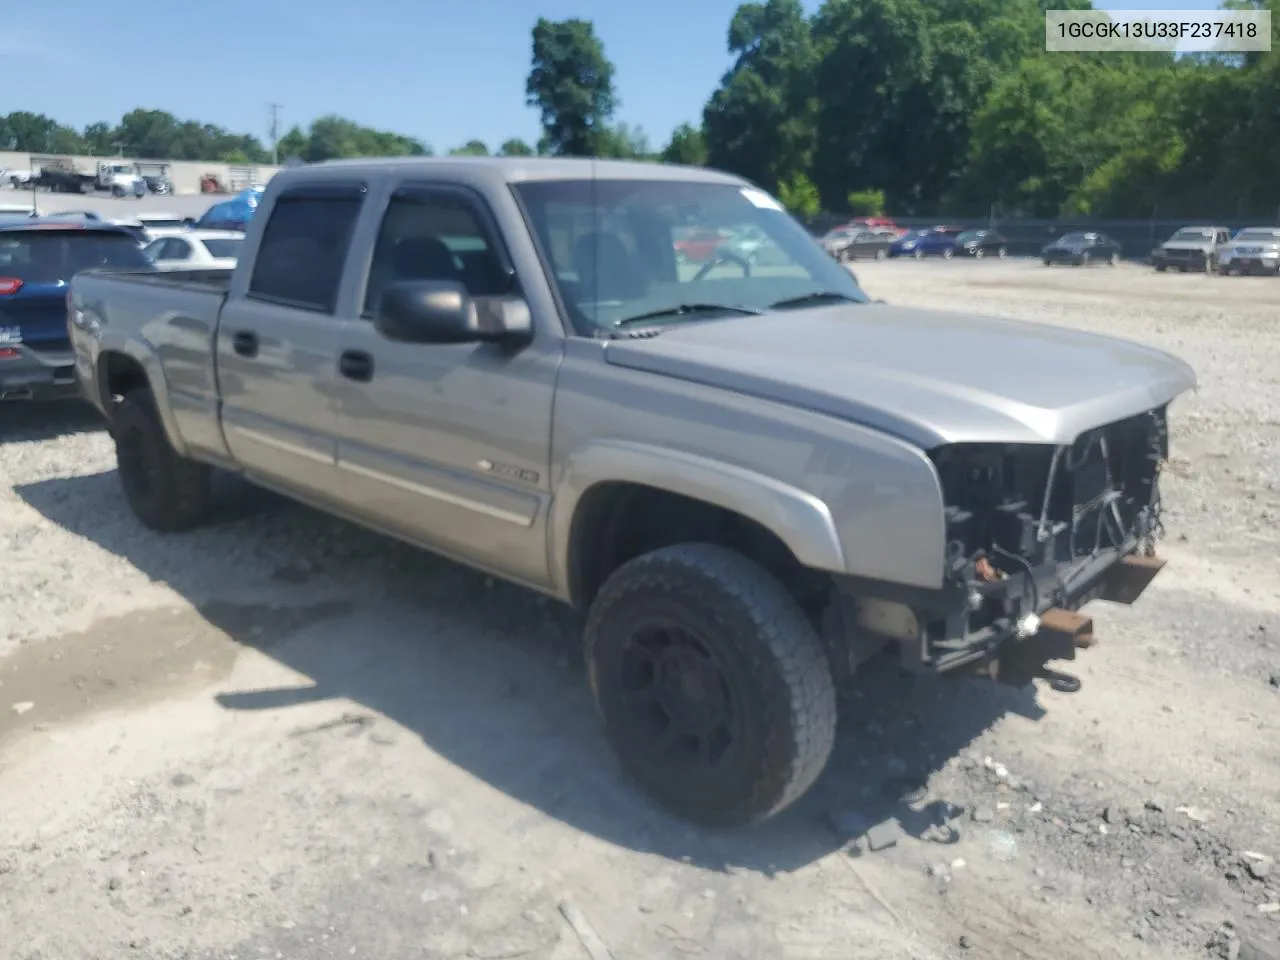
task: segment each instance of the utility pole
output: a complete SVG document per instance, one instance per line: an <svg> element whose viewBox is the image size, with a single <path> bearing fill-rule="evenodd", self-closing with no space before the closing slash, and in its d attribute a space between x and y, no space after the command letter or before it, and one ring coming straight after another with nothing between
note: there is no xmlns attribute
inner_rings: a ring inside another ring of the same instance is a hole
<svg viewBox="0 0 1280 960"><path fill-rule="evenodd" d="M279 111L282 105L278 103L272 102L268 104L270 118L269 131L272 153L272 164L277 166L279 162L278 151L279 127Z"/></svg>

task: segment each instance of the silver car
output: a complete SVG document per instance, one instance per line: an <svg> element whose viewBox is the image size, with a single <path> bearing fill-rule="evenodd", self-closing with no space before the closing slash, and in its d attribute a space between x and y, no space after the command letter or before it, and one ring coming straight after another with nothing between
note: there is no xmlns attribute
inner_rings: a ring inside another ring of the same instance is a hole
<svg viewBox="0 0 1280 960"><path fill-rule="evenodd" d="M1256 273L1275 275L1280 274L1280 227L1247 227L1238 232L1229 243L1219 248L1217 260L1217 272L1221 275L1244 275Z"/></svg>

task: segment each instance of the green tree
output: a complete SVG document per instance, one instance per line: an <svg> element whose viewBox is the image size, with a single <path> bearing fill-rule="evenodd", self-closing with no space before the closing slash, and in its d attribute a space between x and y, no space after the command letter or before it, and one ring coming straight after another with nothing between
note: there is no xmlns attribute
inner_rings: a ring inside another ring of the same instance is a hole
<svg viewBox="0 0 1280 960"><path fill-rule="evenodd" d="M641 127L634 127L623 123L605 129L598 135L595 153L599 157L617 159L652 159L653 153L647 136Z"/></svg>
<svg viewBox="0 0 1280 960"><path fill-rule="evenodd" d="M522 157L534 155L534 149L521 139L517 138L511 138L504 142L499 148L498 155L509 157Z"/></svg>
<svg viewBox="0 0 1280 960"><path fill-rule="evenodd" d="M532 64L526 85L527 104L539 108L544 133L539 150L562 156L587 156L596 154L617 106L613 82L614 66L608 59L590 21L575 18L557 22L539 18L532 31Z"/></svg>
<svg viewBox="0 0 1280 960"><path fill-rule="evenodd" d="M703 132L685 122L675 129L668 144L663 150L659 158L665 162L698 166L707 165L707 148Z"/></svg>
<svg viewBox="0 0 1280 960"><path fill-rule="evenodd" d="M817 216L821 209L821 199L818 189L804 173L796 173L778 185L778 201L792 214L803 220L808 220Z"/></svg>
<svg viewBox="0 0 1280 960"><path fill-rule="evenodd" d="M0 148L13 151L48 154L85 153L85 144L80 135L72 128L60 124L48 116L18 110L0 118Z"/></svg>
<svg viewBox="0 0 1280 960"><path fill-rule="evenodd" d="M296 157L304 158L308 148L308 136L301 128L295 125L288 130L277 142L277 155L281 161Z"/></svg>
<svg viewBox="0 0 1280 960"><path fill-rule="evenodd" d="M455 148L449 151L450 155L469 156L490 156L488 146L481 140L474 139L459 147Z"/></svg>
<svg viewBox="0 0 1280 960"><path fill-rule="evenodd" d="M728 50L736 59L705 107L703 124L708 164L733 171L770 189L808 169L813 151L817 105L814 75L818 55L800 0L768 0L762 3L747 3L738 8L728 28Z"/></svg>
<svg viewBox="0 0 1280 960"><path fill-rule="evenodd" d="M875 217L883 217L886 210L886 200L884 191L872 189L850 191L846 199L848 207L854 216Z"/></svg>

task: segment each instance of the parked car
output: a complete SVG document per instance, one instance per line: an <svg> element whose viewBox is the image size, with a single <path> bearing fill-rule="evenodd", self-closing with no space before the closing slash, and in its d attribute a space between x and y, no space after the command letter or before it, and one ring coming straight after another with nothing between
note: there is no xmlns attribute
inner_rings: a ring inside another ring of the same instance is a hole
<svg viewBox="0 0 1280 960"><path fill-rule="evenodd" d="M1276 275L1280 273L1280 227L1249 227L1241 230L1227 243L1218 247L1216 255L1218 273L1224 275L1260 273Z"/></svg>
<svg viewBox="0 0 1280 960"><path fill-rule="evenodd" d="M989 256L1004 258L1008 256L1008 240L996 230L983 229L962 232L955 239L956 253L977 258L983 258Z"/></svg>
<svg viewBox="0 0 1280 960"><path fill-rule="evenodd" d="M956 253L956 238L964 232L963 228L951 226L940 226L907 234L892 243L889 256L910 256L918 260L928 256L941 256L949 259Z"/></svg>
<svg viewBox="0 0 1280 960"><path fill-rule="evenodd" d="M192 222L192 218L168 212L150 212L138 214L136 218L143 226L148 242L162 236L166 236L178 233L184 233L188 231Z"/></svg>
<svg viewBox="0 0 1280 960"><path fill-rule="evenodd" d="M843 262L859 259L872 259L881 260L887 258L891 247L896 239L892 233L859 228L844 235L838 240L827 246L828 252L836 259Z"/></svg>
<svg viewBox="0 0 1280 960"><path fill-rule="evenodd" d="M187 230L180 233L156 238L144 247L143 251L147 258L159 266L166 267L181 265L192 267L229 269L234 267L244 240L244 234L234 231L204 230Z"/></svg>
<svg viewBox="0 0 1280 960"><path fill-rule="evenodd" d="M729 238L720 229L696 231L684 238L675 240L673 244L677 261L681 263L703 263L709 261L717 251L723 247Z"/></svg>
<svg viewBox="0 0 1280 960"><path fill-rule="evenodd" d="M611 744L637 782L681 817L716 824L758 823L790 805L817 780L834 746L838 683L853 683L857 666L886 648L915 672L970 672L1022 686L1041 675L1070 690L1073 679L1043 666L1083 645L1092 625L1074 610L1095 596L1131 603L1160 569L1158 469L1168 455L1167 405L1196 384L1186 363L1146 345L1046 326L875 303L772 197L737 177L709 169L590 159L327 162L281 171L270 182L234 270L79 276L72 282L68 321L84 393L109 420L124 499L144 526L175 533L211 519L213 464L587 610L584 643L589 685ZM683 277L670 270L677 210L709 211L704 226L753 225L788 259L780 270Z"/></svg>
<svg viewBox="0 0 1280 960"><path fill-rule="evenodd" d="M1050 266L1060 263L1078 266L1086 266L1092 263L1106 263L1114 266L1120 262L1121 246L1107 235L1097 232L1087 231L1085 232L1069 232L1042 248L1041 255L1044 266Z"/></svg>
<svg viewBox="0 0 1280 960"><path fill-rule="evenodd" d="M755 226L747 226L733 232L726 242L722 244L719 252L723 252L754 265L760 260L763 251L769 246L770 242L768 235Z"/></svg>
<svg viewBox="0 0 1280 960"><path fill-rule="evenodd" d="M1151 253L1151 261L1156 271L1161 272L1171 268L1184 272L1213 272L1217 267L1217 249L1230 242L1230 229L1219 226L1190 226L1181 228Z"/></svg>
<svg viewBox="0 0 1280 960"><path fill-rule="evenodd" d="M149 266L127 231L111 225L90 223L82 220L34 219L23 221L0 221L0 400L47 400L79 397L67 329L68 282L81 270L104 267L144 270Z"/></svg>

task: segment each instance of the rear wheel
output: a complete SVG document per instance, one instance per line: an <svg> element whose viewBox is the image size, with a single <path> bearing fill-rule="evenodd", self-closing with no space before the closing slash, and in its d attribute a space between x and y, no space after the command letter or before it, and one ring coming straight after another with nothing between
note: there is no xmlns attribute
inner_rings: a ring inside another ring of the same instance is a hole
<svg viewBox="0 0 1280 960"><path fill-rule="evenodd" d="M1162 263L1154 265L1157 272L1166 272L1166 265Z"/></svg>
<svg viewBox="0 0 1280 960"><path fill-rule="evenodd" d="M998 257L1002 259L1007 258L1008 254L1007 247L1001 245L998 249Z"/></svg>
<svg viewBox="0 0 1280 960"><path fill-rule="evenodd" d="M1112 252L1108 259L1108 264L1111 266L1117 266L1119 262L1120 258L1118 252Z"/></svg>
<svg viewBox="0 0 1280 960"><path fill-rule="evenodd" d="M943 258L949 260L953 258L954 252L952 248L947 248L942 251Z"/></svg>
<svg viewBox="0 0 1280 960"><path fill-rule="evenodd" d="M974 250L974 257L980 259L985 257L985 249L979 247Z"/></svg>
<svg viewBox="0 0 1280 960"><path fill-rule="evenodd" d="M874 256L876 260L883 260L887 258L888 254L888 250L885 248L878 248L875 252Z"/></svg>
<svg viewBox="0 0 1280 960"><path fill-rule="evenodd" d="M210 467L182 456L170 444L150 389L140 388L127 393L113 411L111 434L115 442L119 477L127 501L132 511L145 526L157 531L176 532L196 528L207 518L212 498L212 472Z"/></svg>
<svg viewBox="0 0 1280 960"><path fill-rule="evenodd" d="M1082 253L1079 260L1079 266L1086 267L1091 263L1091 257L1090 253L1086 251L1087 252Z"/></svg>
<svg viewBox="0 0 1280 960"><path fill-rule="evenodd" d="M710 544L683 544L654 551L622 566L607 581L590 610L585 636L585 651L591 686L611 745L628 772L663 806L686 819L709 825L741 825L762 821L784 809L807 791L825 767L835 739L836 712L834 683L824 648L801 609L781 585L762 568L738 553Z"/></svg>

